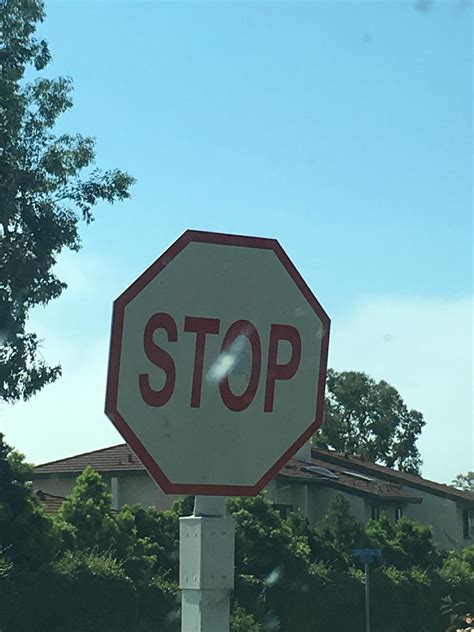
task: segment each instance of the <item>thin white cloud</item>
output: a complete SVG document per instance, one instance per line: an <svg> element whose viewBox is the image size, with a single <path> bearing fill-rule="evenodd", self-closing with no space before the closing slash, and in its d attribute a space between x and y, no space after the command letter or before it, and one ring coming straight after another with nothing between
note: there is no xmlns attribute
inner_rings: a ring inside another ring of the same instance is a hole
<svg viewBox="0 0 474 632"><path fill-rule="evenodd" d="M25 454L28 460L35 463L43 462L120 442L121 438L103 413L108 352L108 340L112 302L118 292L111 268L102 258L82 252L78 254L66 252L62 255L56 268L59 278L67 282L68 287L59 299L51 302L46 308L36 308L31 314L27 329L36 332L44 342L42 353L49 364L62 364L63 375L54 383L46 387L27 402L20 402L11 407L0 403L0 428L9 443Z"/></svg>
<svg viewBox="0 0 474 632"><path fill-rule="evenodd" d="M27 402L9 406L3 405L0 411L0 430L5 433L7 441L25 454L29 461L39 463L118 443L122 440L103 413L105 396L105 384L108 347L108 340L96 340L87 347L54 338L50 334L48 338L48 349L61 349L62 377L55 383L46 387Z"/></svg>

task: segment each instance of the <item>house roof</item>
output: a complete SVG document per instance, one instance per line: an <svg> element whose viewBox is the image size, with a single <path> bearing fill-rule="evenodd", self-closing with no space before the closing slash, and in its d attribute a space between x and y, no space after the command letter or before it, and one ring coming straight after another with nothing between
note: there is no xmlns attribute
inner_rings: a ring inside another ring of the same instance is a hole
<svg viewBox="0 0 474 632"><path fill-rule="evenodd" d="M65 497L56 496L45 492L41 490L37 490L36 494L41 504L45 510L47 514L55 514L60 508L65 500Z"/></svg>
<svg viewBox="0 0 474 632"><path fill-rule="evenodd" d="M332 450L325 450L318 448L312 448L312 456L326 463L326 466L335 467L343 467L354 472L371 477L375 477L384 481L410 487L410 488L474 506L474 493L460 490L451 486L426 479L420 476L392 469L385 466L362 460L361 458L356 456L337 452Z"/></svg>
<svg viewBox="0 0 474 632"><path fill-rule="evenodd" d="M444 497L474 506L474 494L461 491L449 486L431 481L418 476L401 472L379 465L363 461L359 458L329 450L313 448L311 462L305 463L292 458L282 469L279 476L311 484L327 485L345 492L377 499L405 502L421 502L422 498L416 491L422 491ZM123 473L146 473L145 468L126 443L109 447L42 464L35 467L33 477L37 480L61 475L75 477L89 465L99 472L119 475Z"/></svg>
<svg viewBox="0 0 474 632"><path fill-rule="evenodd" d="M325 485L346 493L367 497L379 502L388 501L410 503L421 503L422 499L420 495L404 488L402 485L385 481L375 476L359 476L357 472L352 472L348 468L330 464L323 460L313 456L308 464L292 458L281 471L280 475L284 478L311 484Z"/></svg>
<svg viewBox="0 0 474 632"><path fill-rule="evenodd" d="M121 444L109 447L84 453L70 457L38 465L34 469L34 479L47 478L61 474L74 476L80 473L88 466L99 472L117 473L124 472L144 472L145 468L127 444Z"/></svg>
<svg viewBox="0 0 474 632"><path fill-rule="evenodd" d="M66 499L65 497L53 495L44 491L40 489L35 492L38 499L45 510L47 514L56 514ZM112 507L112 513L117 513L116 509Z"/></svg>

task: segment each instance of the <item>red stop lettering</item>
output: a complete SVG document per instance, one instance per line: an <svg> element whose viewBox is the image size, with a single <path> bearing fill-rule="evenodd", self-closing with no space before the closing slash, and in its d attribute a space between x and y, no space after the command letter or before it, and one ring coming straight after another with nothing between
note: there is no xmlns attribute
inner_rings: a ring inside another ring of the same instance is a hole
<svg viewBox="0 0 474 632"><path fill-rule="evenodd" d="M259 382L261 366L261 345L258 333L254 325L250 322L246 320L238 320L230 326L224 338L222 346L222 353L228 353L237 337L244 336L249 340L252 351L251 374L246 390L240 395L236 395L231 391L228 377L226 376L221 382L219 386L222 399L224 404L232 411L241 411L247 408L253 400L257 391Z"/></svg>
<svg viewBox="0 0 474 632"><path fill-rule="evenodd" d="M219 334L220 324L219 319L186 316L185 320L185 324L184 328L185 332L196 332L196 340L194 366L192 387L191 400L191 407L196 408L200 406L201 399L202 381L204 360L205 344L207 334Z"/></svg>
<svg viewBox="0 0 474 632"><path fill-rule="evenodd" d="M164 406L172 397L176 382L176 367L172 356L154 341L154 332L161 329L165 331L169 342L178 342L177 324L172 316L166 313L156 313L150 317L145 327L143 341L146 357L156 366L165 372L165 385L159 390L151 387L149 373L139 373L139 384L140 392L145 403L154 407ZM289 380L297 373L301 359L301 339L298 330L291 325L271 324L264 402L264 412L273 412L274 406L275 389L277 380ZM230 353L239 355L241 349L233 348L236 340L239 336L245 337L250 345L252 355L250 377L243 393L237 395L231 390L229 376L225 375L219 384L220 395L224 404L229 410L239 412L249 407L256 395L259 385L262 361L262 350L261 341L256 327L249 320L237 320L228 329L224 337L221 349L222 354ZM190 406L199 409L201 401L206 339L208 334L220 334L220 319L213 318L187 316L184 322L184 331L196 334ZM287 364L278 364L279 341L288 341L291 346L291 356Z"/></svg>
<svg viewBox="0 0 474 632"><path fill-rule="evenodd" d="M146 325L144 333L144 349L147 356L150 361L165 372L166 376L165 384L162 389L156 390L151 387L148 373L143 373L139 375L139 385L141 394L144 400L148 405L156 407L163 406L168 402L172 395L175 387L176 377L176 370L174 362L171 356L163 349L156 344L153 338L155 330L164 329L168 335L168 341L173 342L177 342L177 329L175 321L169 314L163 313L157 313L150 317Z"/></svg>
<svg viewBox="0 0 474 632"><path fill-rule="evenodd" d="M298 369L301 358L301 339L298 331L295 327L288 325L272 324L271 326L267 372L264 409L265 413L273 411L276 380L287 380L292 378ZM288 341L292 347L291 358L287 364L278 364L277 361L279 342L282 340Z"/></svg>

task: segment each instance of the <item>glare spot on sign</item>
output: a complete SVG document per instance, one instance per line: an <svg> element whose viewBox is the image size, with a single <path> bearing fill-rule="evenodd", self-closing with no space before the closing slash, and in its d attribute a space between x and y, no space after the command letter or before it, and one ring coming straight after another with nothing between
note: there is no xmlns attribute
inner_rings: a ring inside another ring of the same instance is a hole
<svg viewBox="0 0 474 632"><path fill-rule="evenodd" d="M231 345L228 350L221 353L212 364L207 374L208 381L219 383L231 374L237 365L243 353L245 342L244 336L238 336Z"/></svg>
<svg viewBox="0 0 474 632"><path fill-rule="evenodd" d="M266 613L265 619L263 623L263 629L268 632L272 631L276 632L276 631L280 630L280 625L279 621L277 617L273 612L270 611Z"/></svg>
<svg viewBox="0 0 474 632"><path fill-rule="evenodd" d="M179 608L172 610L166 615L166 621L172 623L179 620L181 614Z"/></svg>
<svg viewBox="0 0 474 632"><path fill-rule="evenodd" d="M266 578L264 583L268 586L272 585L278 582L279 581L283 574L283 568L280 566L271 571L271 572Z"/></svg>
<svg viewBox="0 0 474 632"><path fill-rule="evenodd" d="M236 358L232 354L228 352L224 352L218 356L210 368L207 375L207 379L212 382L220 382L231 373L234 367L236 362Z"/></svg>

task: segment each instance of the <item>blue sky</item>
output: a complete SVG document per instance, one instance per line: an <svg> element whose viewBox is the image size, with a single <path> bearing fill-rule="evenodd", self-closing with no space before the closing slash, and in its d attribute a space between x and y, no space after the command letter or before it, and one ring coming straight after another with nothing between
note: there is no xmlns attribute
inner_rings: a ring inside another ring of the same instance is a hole
<svg viewBox="0 0 474 632"><path fill-rule="evenodd" d="M58 268L70 287L57 302L32 314L31 326L45 335L44 356L64 363L65 377L28 403L2 410L6 436L35 463L120 441L102 413L105 367L112 300L187 227L278 238L334 321L330 364L338 369L357 369L392 382L410 406L423 411L428 423L420 443L426 475L446 481L459 471L473 470L472 342L472 7L469 2L380 2L47 2L47 18L40 31L50 42L54 60L46 74L73 77L75 107L61 119L58 129L97 136L97 166L124 168L138 179L131 200L113 207L98 207L95 223L82 230L84 247L80 254L63 256Z"/></svg>

